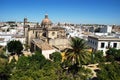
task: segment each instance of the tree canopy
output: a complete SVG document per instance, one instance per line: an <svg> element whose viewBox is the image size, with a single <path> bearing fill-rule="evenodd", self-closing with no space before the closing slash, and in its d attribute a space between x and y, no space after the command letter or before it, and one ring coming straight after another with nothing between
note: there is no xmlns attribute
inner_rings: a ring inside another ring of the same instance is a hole
<svg viewBox="0 0 120 80"><path fill-rule="evenodd" d="M53 60L55 62L61 62L62 58L61 53L57 52L55 52L50 55L51 60Z"/></svg>
<svg viewBox="0 0 120 80"><path fill-rule="evenodd" d="M20 54L23 49L23 46L21 42L19 41L13 40L7 43L7 47L8 51L12 54Z"/></svg>
<svg viewBox="0 0 120 80"><path fill-rule="evenodd" d="M111 48L106 52L107 56L107 61L120 61L120 49Z"/></svg>
<svg viewBox="0 0 120 80"><path fill-rule="evenodd" d="M26 57L24 56L19 56L19 60L17 62L13 61L12 62L8 64L7 61L3 63L0 62L1 63L0 66L0 79L3 80L82 80L80 79L85 80L90 77L91 73L91 71L89 69L81 68L75 76L73 78L73 74L71 73L70 73L61 67L61 64L58 59L57 61L55 58L55 61L48 60L39 52L35 52L35 54L31 56ZM54 54L56 54L55 52Z"/></svg>
<svg viewBox="0 0 120 80"><path fill-rule="evenodd" d="M106 64L100 64L101 71L100 69L100 72L99 70L97 74L98 80L120 80L120 73L119 75L120 71L120 67L118 63L116 62L112 62L114 63Z"/></svg>
<svg viewBox="0 0 120 80"><path fill-rule="evenodd" d="M95 51L97 52L93 52L91 56L92 60L91 58L92 61L90 62L95 63L105 62L106 59L105 58L103 55L103 52L101 51Z"/></svg>

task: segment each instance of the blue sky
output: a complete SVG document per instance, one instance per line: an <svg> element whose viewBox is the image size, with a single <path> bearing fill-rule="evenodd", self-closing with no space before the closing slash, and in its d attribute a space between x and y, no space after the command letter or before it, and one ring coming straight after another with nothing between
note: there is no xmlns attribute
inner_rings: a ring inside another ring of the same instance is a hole
<svg viewBox="0 0 120 80"><path fill-rule="evenodd" d="M48 14L50 19L51 19L53 23L61 22L76 23L80 23L97 24L119 24L120 26L120 0L0 0L0 21L11 21L9 20L16 21L23 21L23 18L26 17L27 17L29 21L36 22L41 22L41 21L44 17L45 14Z"/></svg>

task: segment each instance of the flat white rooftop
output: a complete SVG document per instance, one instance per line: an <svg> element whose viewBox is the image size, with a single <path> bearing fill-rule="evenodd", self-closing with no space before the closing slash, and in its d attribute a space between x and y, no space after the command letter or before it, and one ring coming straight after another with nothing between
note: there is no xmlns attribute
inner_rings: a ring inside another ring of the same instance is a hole
<svg viewBox="0 0 120 80"><path fill-rule="evenodd" d="M93 35L95 36L88 36L88 38L92 38L98 40L110 40L108 41L112 40L113 42L113 40L118 41L120 41L120 38L119 37L111 36L99 36Z"/></svg>

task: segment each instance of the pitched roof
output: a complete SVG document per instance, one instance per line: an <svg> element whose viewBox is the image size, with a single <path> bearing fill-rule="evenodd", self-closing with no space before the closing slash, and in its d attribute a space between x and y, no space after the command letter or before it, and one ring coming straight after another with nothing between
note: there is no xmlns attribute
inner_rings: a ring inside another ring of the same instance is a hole
<svg viewBox="0 0 120 80"><path fill-rule="evenodd" d="M46 42L38 39L33 39L33 43L38 47L43 50L50 50L55 49Z"/></svg>

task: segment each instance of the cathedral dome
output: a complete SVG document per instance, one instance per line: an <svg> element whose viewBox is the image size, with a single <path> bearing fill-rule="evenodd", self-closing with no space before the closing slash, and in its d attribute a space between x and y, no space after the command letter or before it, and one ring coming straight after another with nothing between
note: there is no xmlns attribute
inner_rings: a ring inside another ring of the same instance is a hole
<svg viewBox="0 0 120 80"><path fill-rule="evenodd" d="M50 19L49 20L48 15L45 15L45 18L42 20L41 25L42 26L51 25L52 23Z"/></svg>

